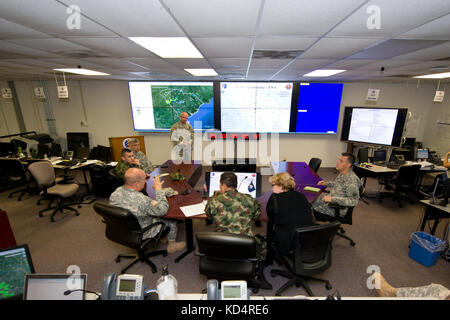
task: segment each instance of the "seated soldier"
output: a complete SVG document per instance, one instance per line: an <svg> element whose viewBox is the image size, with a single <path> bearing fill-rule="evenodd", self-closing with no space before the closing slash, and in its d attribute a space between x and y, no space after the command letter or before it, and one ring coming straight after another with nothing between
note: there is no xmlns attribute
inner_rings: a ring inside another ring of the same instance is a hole
<svg viewBox="0 0 450 320"><path fill-rule="evenodd" d="M260 204L254 199L250 195L241 193L236 190L237 186L237 176L231 172L224 172L220 178L220 191L216 191L212 197L208 201L205 208L205 213L215 226L215 231L249 236L253 238L252 225L252 221L261 215ZM255 237L257 249L257 255L262 261L265 257L266 242L258 237ZM258 272L261 282L261 288L266 289L272 289L271 285L264 279L263 272L264 263L260 262L258 268Z"/></svg>
<svg viewBox="0 0 450 320"><path fill-rule="evenodd" d="M144 153L140 151L140 143L139 139L135 138L131 139L130 137L129 142L129 147L133 153L134 159L139 161L140 165L140 168L147 174L151 173L153 170L153 166L151 162Z"/></svg>
<svg viewBox="0 0 450 320"><path fill-rule="evenodd" d="M135 159L133 153L130 149L126 148L124 148L121 152L121 159L117 164L113 172L117 175L116 176L122 179L124 179L125 172L129 169L132 168L140 168L140 164L139 160Z"/></svg>
<svg viewBox="0 0 450 320"><path fill-rule="evenodd" d="M330 203L335 203L342 206L349 207L357 206L360 196L359 190L361 186L361 182L352 169L353 164L355 161L355 156L350 153L342 153L337 162L336 168L339 174L333 182L318 181L318 185L326 185L330 190L330 194L324 193L314 202L312 207L315 218L320 221L329 221L330 219L335 217L335 209L329 206ZM339 213L341 217L346 215L347 208L344 209L340 209Z"/></svg>
<svg viewBox="0 0 450 320"><path fill-rule="evenodd" d="M162 187L162 183L157 176L153 178L154 183L153 187L156 192L156 201L141 193L145 186L146 178L144 171L138 168L129 168L125 174L125 185L118 188L110 195L110 203L111 205L127 209L136 216L141 227L144 228L157 221L162 221L170 231L167 236L168 240L167 253L173 253L183 249L187 246L185 242L176 242L177 230L177 224L176 220L160 219L157 217L163 217L168 211L169 205ZM153 228L144 233L143 239L150 238L160 231Z"/></svg>

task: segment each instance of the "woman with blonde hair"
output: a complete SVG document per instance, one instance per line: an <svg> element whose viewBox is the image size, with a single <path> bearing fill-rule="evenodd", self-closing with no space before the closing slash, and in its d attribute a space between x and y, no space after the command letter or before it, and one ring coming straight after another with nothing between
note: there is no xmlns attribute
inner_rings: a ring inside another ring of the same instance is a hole
<svg viewBox="0 0 450 320"><path fill-rule="evenodd" d="M293 177L287 172L281 172L270 177L269 181L272 185L273 194L271 195L267 204L267 214L274 227L273 238L273 242L276 248L281 254L286 255L292 254L295 230L296 228L305 227L313 225L311 206L306 198L302 193L295 191L295 182Z"/></svg>

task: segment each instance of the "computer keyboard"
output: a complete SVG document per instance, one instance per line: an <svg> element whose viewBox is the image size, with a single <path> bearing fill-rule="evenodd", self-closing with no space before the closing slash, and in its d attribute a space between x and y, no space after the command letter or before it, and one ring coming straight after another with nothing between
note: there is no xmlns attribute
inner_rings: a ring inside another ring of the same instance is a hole
<svg viewBox="0 0 450 320"><path fill-rule="evenodd" d="M65 166L73 166L77 164L79 162L75 160L64 160L60 162L59 161L58 165Z"/></svg>
<svg viewBox="0 0 450 320"><path fill-rule="evenodd" d="M388 162L384 161L378 161L373 163L376 164L374 165L385 167L388 165Z"/></svg>

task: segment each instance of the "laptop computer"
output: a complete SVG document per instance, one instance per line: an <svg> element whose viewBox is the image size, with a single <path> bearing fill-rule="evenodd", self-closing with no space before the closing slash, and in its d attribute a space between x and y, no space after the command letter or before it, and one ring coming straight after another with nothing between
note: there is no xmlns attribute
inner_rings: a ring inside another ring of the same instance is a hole
<svg viewBox="0 0 450 320"><path fill-rule="evenodd" d="M15 300L20 300L23 296L25 274L33 274L35 271L31 257L28 245L24 243L24 245L0 249L0 299Z"/></svg>
<svg viewBox="0 0 450 320"><path fill-rule="evenodd" d="M25 277L25 283L23 296L24 300L85 300L85 292L87 284L87 274L27 274Z"/></svg>

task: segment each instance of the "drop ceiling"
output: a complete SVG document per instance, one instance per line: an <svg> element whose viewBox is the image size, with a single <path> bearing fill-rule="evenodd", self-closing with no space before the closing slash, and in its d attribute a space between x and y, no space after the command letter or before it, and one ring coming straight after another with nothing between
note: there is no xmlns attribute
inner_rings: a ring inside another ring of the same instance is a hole
<svg viewBox="0 0 450 320"><path fill-rule="evenodd" d="M437 68L443 71L450 67L450 0L342 0L338 1L318 0L111 0L1 0L0 5L0 80L33 80L54 78L53 68L73 68L79 66L110 74L102 79L141 80L206 80L335 81L403 81L416 75L430 73ZM145 37L188 37L202 54L203 59L163 59L133 42L127 37ZM348 71L338 75L321 79L311 79L302 76L315 69L344 69ZM195 77L186 72L184 68L214 68L219 75L214 77ZM73 13L72 5L80 7L79 28L68 28L67 23ZM92 79L97 78L65 74L68 79ZM373 17L379 17L379 25L373 28ZM297 52L294 56L286 51Z"/></svg>

